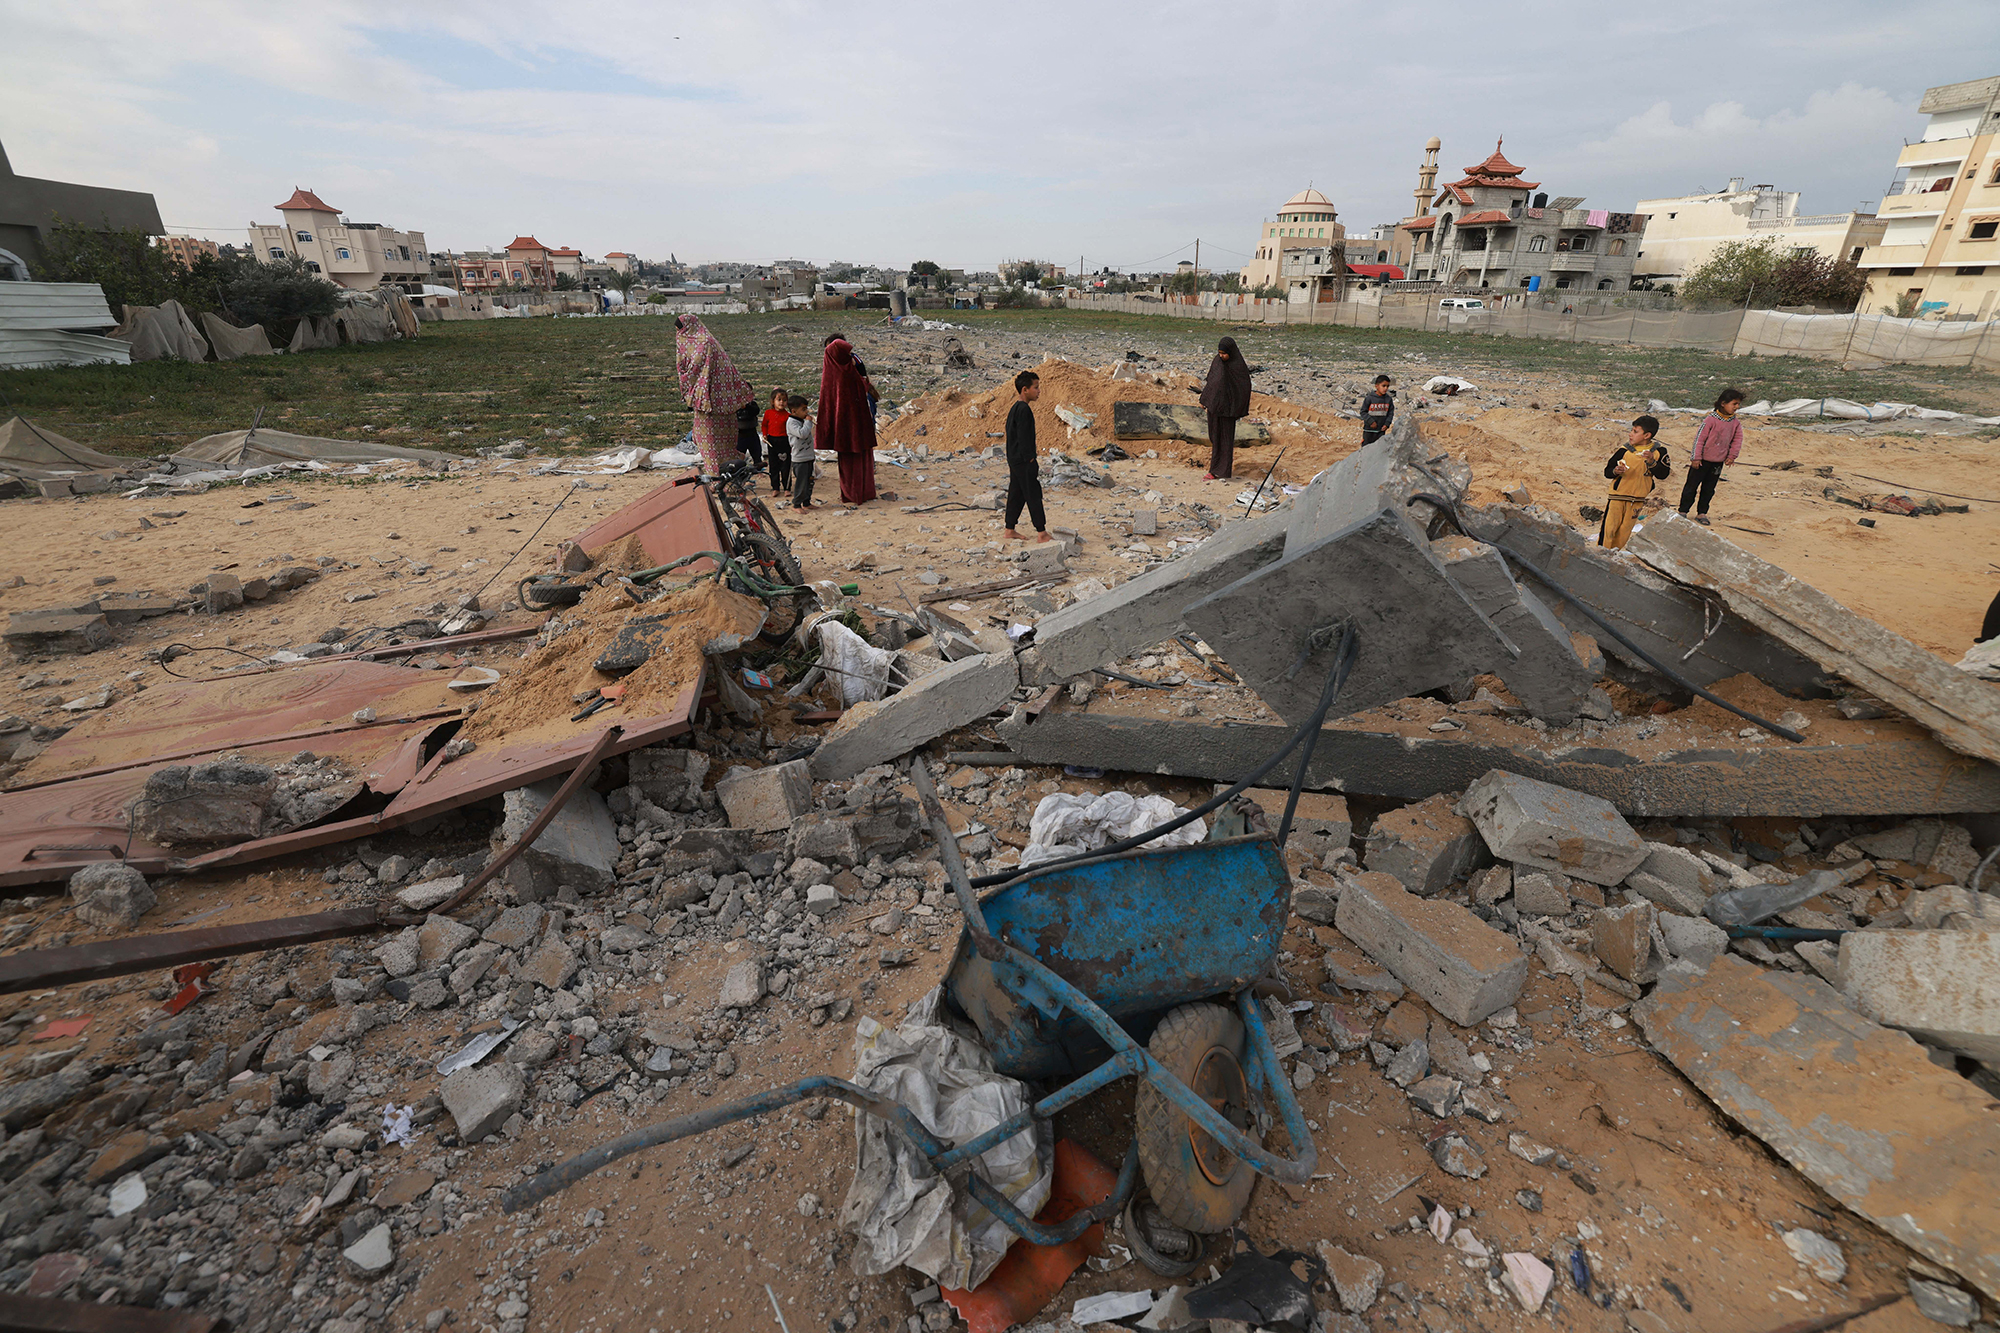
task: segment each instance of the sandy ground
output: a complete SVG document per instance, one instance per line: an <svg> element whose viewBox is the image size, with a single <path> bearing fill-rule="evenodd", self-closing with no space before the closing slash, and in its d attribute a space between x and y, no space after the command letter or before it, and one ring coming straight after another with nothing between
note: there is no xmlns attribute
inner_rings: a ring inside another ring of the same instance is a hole
<svg viewBox="0 0 2000 1333"><path fill-rule="evenodd" d="M1332 1240L1389 1268L1372 1326L1411 1329L1605 1328L1690 1329L1763 1330L1838 1311L1900 1286L1908 1253L1830 1201L1724 1120L1613 1011L1606 991L1585 996L1537 967L1514 1026L1456 1033L1491 1060L1511 1109L1501 1124L1462 1123L1489 1167L1478 1182L1443 1176L1424 1152L1435 1127L1358 1055L1336 1056L1311 1022L1303 1029L1319 1071L1303 1093L1323 1176L1297 1192L1260 1185L1242 1227L1265 1250ZM772 1294L789 1328L894 1329L910 1316L914 1274L853 1278L835 1218L853 1166L846 1112L813 1119L797 1109L626 1160L544 1207L531 1226L497 1213L498 1188L627 1128L817 1071L849 1072L854 1020L811 1027L796 1002L772 1000L748 1025L736 1075L636 1108L601 1096L568 1116L547 1109L520 1138L445 1150L430 1136L372 1162L378 1181L418 1165L467 1201L458 1227L398 1242L421 1280L392 1310L360 1309L361 1327L420 1328L427 1310L454 1309L459 1329L489 1328L505 1283L525 1280L535 1331L773 1326ZM102 592L181 591L221 568L241 573L332 558L316 583L218 617L177 615L140 623L111 651L13 667L0 711L54 726L74 719L59 706L106 684L125 697L165 678L148 656L170 641L260 653L430 614L477 589L496 608L520 578L548 567L555 542L660 483L658 475L573 479L491 464L443 479L283 480L186 496L11 501L3 504L2 611L49 607ZM1872 531L1819 493L1824 466L1847 491L1988 492L1985 442L1944 437L1857 438L1755 424L1713 512L1726 535L1933 650L1955 658L1975 633L1999 567L2000 534L1984 501L1967 514L1915 519L1880 515ZM1009 575L1011 550L991 509L950 507L1005 488L996 432L1011 389L920 398L884 443L957 455L879 468L893 500L779 516L809 575L859 581L864 604L893 605ZM1359 444L1338 383L1315 408L1258 399L1277 442L1239 450L1235 482L1203 481L1204 448L1148 441L1110 467L1116 486L1051 488L1049 521L1083 537L1073 576L1122 581L1174 540L1199 540L1284 449L1278 480L1300 483ZM1524 383L1423 408L1426 434L1472 462L1481 499L1518 482L1566 514L1602 495L1601 467L1631 413L1571 387L1553 412L1549 387ZM146 930L320 911L337 896L321 878L360 850L349 847L164 883ZM1451 1250L1403 1228L1422 1195L1448 1206L1491 1248L1582 1254L1617 1309L1601 1309L1561 1279L1552 1313L1531 1321ZM90 1053L114 1056L169 989L157 975L5 999L0 1019L91 1013ZM1104 424L1071 438L1055 407L1102 411L1118 396L1190 401L1185 374L1131 391L1084 367L1027 360L1048 380L1036 417L1043 445L1077 457L1105 442ZM370 1101L416 1102L436 1087L430 1064L465 1035L449 1008L368 1033L363 1045L397 1072L365 1087ZM857 966L839 990L886 1023L942 975L952 935L918 920L903 928L918 962L896 971ZM709 996L733 958L728 947L676 956L663 983L636 982L611 1003L661 1007L664 995ZM1128 1133L1130 1093L1114 1089L1064 1117L1059 1127L1114 1164ZM373 852L451 856L485 845L491 814L475 808L427 832L374 839ZM354 947L331 943L225 965L214 980L236 990L280 972L336 971ZM1839 1240L1851 1265L1843 1285L1822 1284L1790 1259L1778 1232L1806 1225ZM10 948L67 942L76 924L47 896L6 918ZM1285 945L1294 982L1316 987L1327 934L1295 918ZM978 622L1030 618L1051 603L1036 593L942 604ZM1089 1291L1168 1284L1135 1267L1073 1278L1053 1312ZM1091 784L1037 770L1000 840L1016 842L1039 794ZM1561 1149L1566 1167L1533 1167L1506 1152L1515 1130ZM233 1099L159 1107L191 1128L232 1115ZM1907 1301L1847 1327L1873 1333L1924 1326ZM517 667L524 649L505 644L434 660ZM210 673L232 655L204 652L173 663L182 673ZM1153 779L1119 784L1188 798L1193 785ZM37 1049L23 1035L0 1052L8 1072ZM1134 539L1132 512L1157 510L1158 534ZM300 1239L273 1226L268 1237L294 1263ZM1374 1022L1437 1022L1408 1004ZM1682 453L1693 424L1679 417L1665 435ZM835 927L865 933L864 908L852 907ZM954 803L954 823L994 811ZM724 1150L746 1143L755 1151L724 1167ZM502 611L497 626L534 619Z"/></svg>

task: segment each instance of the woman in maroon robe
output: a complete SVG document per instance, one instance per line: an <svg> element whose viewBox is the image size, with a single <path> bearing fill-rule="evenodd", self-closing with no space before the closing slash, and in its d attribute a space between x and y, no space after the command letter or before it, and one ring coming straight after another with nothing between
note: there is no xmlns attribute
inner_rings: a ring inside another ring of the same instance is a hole
<svg viewBox="0 0 2000 1333"><path fill-rule="evenodd" d="M826 344L815 431L815 447L837 453L841 502L857 505L876 498L874 463L876 432L865 384L851 344L839 337Z"/></svg>

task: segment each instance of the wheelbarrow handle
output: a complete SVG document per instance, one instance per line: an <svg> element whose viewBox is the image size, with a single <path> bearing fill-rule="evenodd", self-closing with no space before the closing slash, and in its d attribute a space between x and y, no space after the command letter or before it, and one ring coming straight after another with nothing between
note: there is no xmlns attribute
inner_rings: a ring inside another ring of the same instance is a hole
<svg viewBox="0 0 2000 1333"><path fill-rule="evenodd" d="M510 1214L540 1202L578 1182L612 1162L643 1149L689 1137L720 1126L775 1111L810 1098L835 1098L888 1120L913 1142L927 1160L934 1160L946 1151L906 1106L878 1096L853 1083L830 1075L817 1075L734 1102L696 1112L633 1131L591 1149L502 1192L502 1210Z"/></svg>
<svg viewBox="0 0 2000 1333"><path fill-rule="evenodd" d="M970 882L955 836L951 831L922 755L912 755L910 763L911 779L939 850L941 861L951 882L977 953L989 962L998 961L1007 955L1008 948L991 934L975 891Z"/></svg>
<svg viewBox="0 0 2000 1333"><path fill-rule="evenodd" d="M1078 1211L1062 1221L1044 1224L1027 1217L999 1190L974 1172L967 1182L967 1189L974 1199L1017 1235L1038 1246L1049 1247L1061 1245L1075 1239L1088 1229L1121 1213L1136 1188L1141 1166L1135 1139L1129 1146L1112 1193L1099 1203Z"/></svg>

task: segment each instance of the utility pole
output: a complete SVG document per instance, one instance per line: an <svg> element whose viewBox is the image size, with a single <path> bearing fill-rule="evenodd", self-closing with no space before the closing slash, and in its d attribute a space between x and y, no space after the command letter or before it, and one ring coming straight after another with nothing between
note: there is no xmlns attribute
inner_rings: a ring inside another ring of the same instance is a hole
<svg viewBox="0 0 2000 1333"><path fill-rule="evenodd" d="M1193 270L1195 299L1194 303L1198 308L1199 304L1199 238L1197 237L1194 247L1194 265Z"/></svg>

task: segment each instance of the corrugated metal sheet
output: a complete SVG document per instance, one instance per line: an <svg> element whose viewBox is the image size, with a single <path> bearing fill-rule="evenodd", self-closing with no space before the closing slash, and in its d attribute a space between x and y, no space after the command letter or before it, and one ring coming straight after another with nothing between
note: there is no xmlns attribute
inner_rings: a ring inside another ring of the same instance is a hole
<svg viewBox="0 0 2000 1333"><path fill-rule="evenodd" d="M122 340L89 334L48 330L13 330L0 328L0 369L22 369L99 364L130 365L130 344ZM0 290L15 284L0 283Z"/></svg>
<svg viewBox="0 0 2000 1333"><path fill-rule="evenodd" d="M86 331L112 328L117 324L101 287L94 283L0 282L0 330L53 330Z"/></svg>

